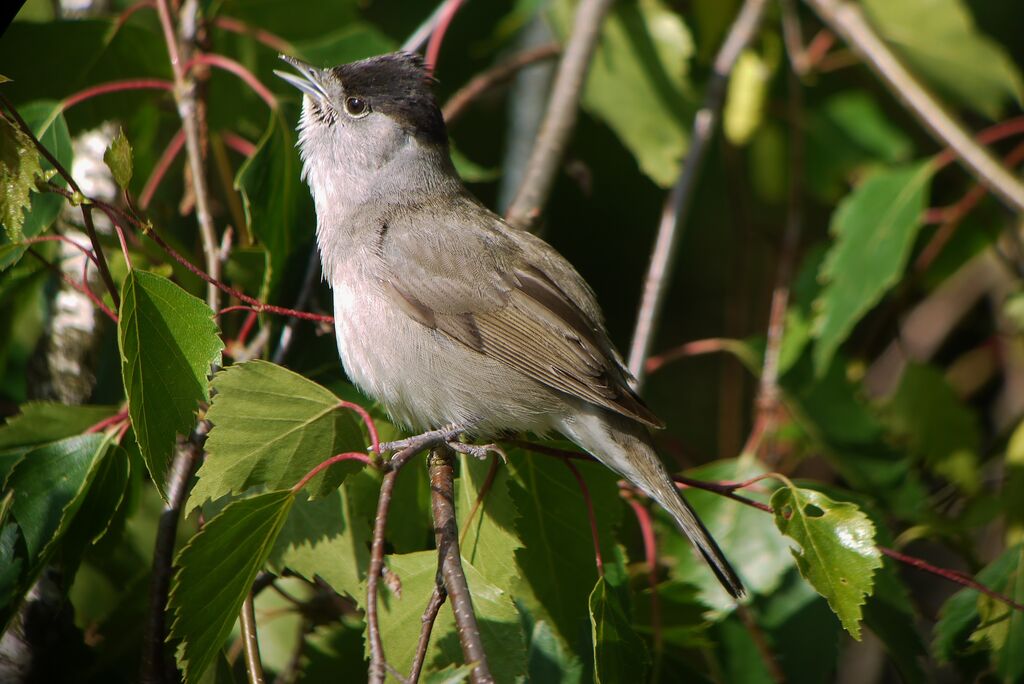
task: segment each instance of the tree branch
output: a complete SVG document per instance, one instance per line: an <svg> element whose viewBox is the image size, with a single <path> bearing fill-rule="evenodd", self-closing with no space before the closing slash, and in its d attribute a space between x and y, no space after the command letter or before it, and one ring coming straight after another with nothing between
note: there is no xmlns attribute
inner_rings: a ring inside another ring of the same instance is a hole
<svg viewBox="0 0 1024 684"><path fill-rule="evenodd" d="M611 4L611 0L582 0L576 12L571 33L556 74L549 105L526 169L523 182L506 212L506 219L514 226L525 229L533 227L552 189L555 177L577 119L579 98L597 42L602 22Z"/></svg>
<svg viewBox="0 0 1024 684"><path fill-rule="evenodd" d="M434 590L421 619L422 623L421 631L416 651L414 656L408 681L413 684L419 681L423 666L433 626L440 610L447 598L447 592L444 586L443 577L439 567L437 580Z"/></svg>
<svg viewBox="0 0 1024 684"><path fill-rule="evenodd" d="M903 65L876 33L866 19L860 7L844 0L806 0L825 24L847 42L909 111L913 113L938 142L951 148L964 166L1016 213L1024 212L1024 183L1003 166L987 149L976 143L965 128Z"/></svg>
<svg viewBox="0 0 1024 684"><path fill-rule="evenodd" d="M443 446L431 452L429 473L436 542L445 589L450 596L458 634L466 662L475 664L470 679L475 684L481 684L494 681L490 672L486 654L484 650L468 584L462 567L456 518L454 507L454 471L451 451Z"/></svg>
<svg viewBox="0 0 1024 684"><path fill-rule="evenodd" d="M650 351L668 288L681 230L686 220L700 168L712 137L723 102L726 85L738 56L754 37L768 0L745 0L716 57L703 104L695 116L690 147L678 180L670 192L663 209L650 265L646 275L637 320L628 358L628 368L637 380L637 389L641 388L645 377L644 362Z"/></svg>
<svg viewBox="0 0 1024 684"><path fill-rule="evenodd" d="M240 613L241 636L244 650L246 671L249 684L264 684L264 676L259 648L256 622L254 608L254 595L250 592L244 600Z"/></svg>

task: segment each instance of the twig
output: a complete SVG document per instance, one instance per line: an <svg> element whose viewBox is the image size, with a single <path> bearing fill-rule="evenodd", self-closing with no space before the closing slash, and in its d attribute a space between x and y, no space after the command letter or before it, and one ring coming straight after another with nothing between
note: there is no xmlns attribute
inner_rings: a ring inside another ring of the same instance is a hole
<svg viewBox="0 0 1024 684"><path fill-rule="evenodd" d="M499 464L498 457L492 459L491 465L483 483L480 488L473 506L465 520L460 538L460 547L465 545L465 538L471 528L472 522L480 509L486 496L490 492L497 475Z"/></svg>
<svg viewBox="0 0 1024 684"><path fill-rule="evenodd" d="M254 74L237 61L222 55L211 53L197 52L185 65L184 70L187 74L195 64L201 64L221 69L237 76L247 85L272 109L276 109L278 105L276 97L259 80Z"/></svg>
<svg viewBox="0 0 1024 684"><path fill-rule="evenodd" d="M388 516L396 478L400 468L417 453L417 447L413 446L398 452L387 463L387 471L382 480L374 525L367 581L367 592L366 615L370 654L369 681L376 684L383 683L387 670L387 666L381 640L377 602L379 581L384 567L385 537Z"/></svg>
<svg viewBox="0 0 1024 684"><path fill-rule="evenodd" d="M935 139L953 150L962 164L1016 213L1024 212L1024 183L1003 166L987 149L976 143L960 121L948 112L940 103L901 63L868 23L860 7L844 0L806 0L823 21L852 47L905 107L914 114Z"/></svg>
<svg viewBox="0 0 1024 684"><path fill-rule="evenodd" d="M700 168L710 143L723 102L726 85L738 56L754 37L768 0L745 0L717 55L702 106L695 116L689 149L679 177L668 197L663 209L650 265L646 275L633 338L630 346L628 368L637 380L636 389L641 389L645 378L644 362L650 351L668 288L680 235L686 220Z"/></svg>
<svg viewBox="0 0 1024 684"><path fill-rule="evenodd" d="M651 374L661 369L664 365L683 358L711 353L730 352L742 343L737 340L722 338L709 338L689 342L669 350L661 354L647 358L644 365L646 373Z"/></svg>
<svg viewBox="0 0 1024 684"><path fill-rule="evenodd" d="M117 92L152 89L167 91L173 91L173 82L161 79L128 79L104 83L88 87L65 98L61 102L61 110L66 111L75 105L99 95Z"/></svg>
<svg viewBox="0 0 1024 684"><path fill-rule="evenodd" d="M78 283L60 268L54 264L49 262L40 254L35 250L29 247L28 253L61 277L63 281L85 296L116 325L119 320L118 315L105 304L90 288L87 282Z"/></svg>
<svg viewBox="0 0 1024 684"><path fill-rule="evenodd" d="M303 310L311 297L314 289L318 282L321 268L318 248L313 245L309 256L301 290L293 308ZM299 319L293 317L286 321L281 331L277 347L271 360L276 364L282 364L294 339L294 331Z"/></svg>
<svg viewBox="0 0 1024 684"><path fill-rule="evenodd" d="M414 656L408 681L414 684L419 681L427 650L433 626L440 610L447 598L447 592L444 587L443 580L439 571L438 580L421 620L422 624L420 636Z"/></svg>
<svg viewBox="0 0 1024 684"><path fill-rule="evenodd" d="M250 684L264 684L265 680L262 665L259 648L254 606L253 594L249 592L244 601L240 613L240 621L241 635L244 651L247 680Z"/></svg>
<svg viewBox="0 0 1024 684"><path fill-rule="evenodd" d="M582 0L577 8L571 33L555 77L550 102L535 143L520 186L506 213L506 219L514 226L528 230L535 224L554 184L555 177L577 119L579 99L596 45L602 22L611 4L611 0Z"/></svg>
<svg viewBox="0 0 1024 684"><path fill-rule="evenodd" d="M313 468L291 488L293 492L298 492L315 476L330 466L343 461L352 460L360 461L365 465L373 465L369 457L362 453L356 452L346 452L331 457L323 461Z"/></svg>
<svg viewBox="0 0 1024 684"><path fill-rule="evenodd" d="M474 684L481 684L493 682L475 613L469 588L461 562L457 524L454 507L454 471L451 451L443 446L432 451L430 458L429 473L436 542L445 588L450 597L457 630L465 661L474 665L470 678Z"/></svg>
<svg viewBox="0 0 1024 684"><path fill-rule="evenodd" d="M426 49L424 59L428 70L431 75L435 74L440 48L448 29L463 3L463 0L446 0L443 4L429 38Z"/></svg>
<svg viewBox="0 0 1024 684"><path fill-rule="evenodd" d="M139 201L141 208L147 209L158 186L183 146L185 139L184 130L180 130L174 135L155 165L140 194Z"/></svg>
<svg viewBox="0 0 1024 684"><path fill-rule="evenodd" d="M32 140L33 144L42 156L48 161L73 191L76 201L81 201L81 208L84 224L97 260L97 266L102 280L110 295L116 309L120 308L120 301L119 292L113 280L92 219L90 206L83 201L84 197L80 187L69 172L41 142L32 130L6 97L0 93L0 103L8 111L22 131Z"/></svg>
<svg viewBox="0 0 1024 684"><path fill-rule="evenodd" d="M196 468L209 425L203 420L195 428L188 442L179 449L172 463L167 482L167 501L158 523L150 584L149 616L145 628L141 681L151 684L173 681L167 675L173 671L173 664L165 662L165 644L167 635L166 608L171 578L174 547L181 510L187 494L189 481Z"/></svg>
<svg viewBox="0 0 1024 684"><path fill-rule="evenodd" d="M651 681L656 682L660 680L660 671L664 647L664 638L661 614L661 603L660 596L657 590L657 543L650 512L632 496L625 495L626 500L634 512L640 529L644 546L645 558L648 568L648 583L650 594L651 625L654 644L654 658Z"/></svg>
<svg viewBox="0 0 1024 684"><path fill-rule="evenodd" d="M780 397L778 381L779 365L792 279L802 230L802 206L804 163L803 118L803 94L800 79L801 55L789 53L790 68L787 73L789 129L789 188L786 224L782 239L770 309L763 363L755 405L757 410L750 436L742 453L758 453L764 436L771 432L778 417ZM799 20L792 0L781 0L783 33L791 36L786 42L788 48L801 44Z"/></svg>
<svg viewBox="0 0 1024 684"><path fill-rule="evenodd" d="M448 99L442 111L444 120L449 126L462 115L473 101L489 90L514 77L520 70L537 62L555 57L561 53L561 46L556 43L550 43L523 51L477 75Z"/></svg>
<svg viewBox="0 0 1024 684"><path fill-rule="evenodd" d="M184 0L181 13L182 38L180 44L175 34L168 0L157 0L157 8L174 75L175 88L174 92L183 129L195 202L196 214L206 262L206 272L214 280L220 280L220 262L217 237L210 209L208 189L203 157L196 82L186 71L181 52L183 48L189 49L198 20L198 0ZM215 285L208 283L207 292L207 303L214 312L219 309L219 292Z"/></svg>
<svg viewBox="0 0 1024 684"><path fill-rule="evenodd" d="M279 53L292 54L296 51L291 43L277 35L258 27L252 26L236 18L227 16L219 16L213 19L213 24L220 29L242 35L249 35L259 42Z"/></svg>

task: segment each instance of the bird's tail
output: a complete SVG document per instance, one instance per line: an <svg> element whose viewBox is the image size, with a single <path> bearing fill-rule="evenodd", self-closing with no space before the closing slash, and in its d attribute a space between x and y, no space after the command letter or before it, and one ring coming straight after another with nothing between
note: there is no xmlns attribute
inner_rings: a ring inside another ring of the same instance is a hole
<svg viewBox="0 0 1024 684"><path fill-rule="evenodd" d="M718 579L729 594L736 598L742 597L745 591L741 581L711 535L678 490L652 447L645 427L625 417L597 408L588 407L562 423L560 430L569 438L604 464L623 476L671 514L680 530L690 541L707 562Z"/></svg>

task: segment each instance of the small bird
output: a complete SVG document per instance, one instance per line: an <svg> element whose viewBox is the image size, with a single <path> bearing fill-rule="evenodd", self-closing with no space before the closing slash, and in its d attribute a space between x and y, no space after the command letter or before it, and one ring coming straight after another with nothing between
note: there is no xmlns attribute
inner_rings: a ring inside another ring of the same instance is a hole
<svg viewBox="0 0 1024 684"><path fill-rule="evenodd" d="M391 53L323 70L282 54L298 73L275 72L304 94L298 130L303 179L310 187L317 215L316 233L324 275L333 290L335 327L340 358L350 379L401 423L414 430L439 430L478 437L509 432L560 433L622 476L667 510L733 597L743 596L743 585L711 536L675 486L652 446L649 429L664 426L629 386L630 375L608 337L594 293L569 262L541 238L511 226L467 192L451 161L445 124L432 92L433 81L418 55Z"/></svg>

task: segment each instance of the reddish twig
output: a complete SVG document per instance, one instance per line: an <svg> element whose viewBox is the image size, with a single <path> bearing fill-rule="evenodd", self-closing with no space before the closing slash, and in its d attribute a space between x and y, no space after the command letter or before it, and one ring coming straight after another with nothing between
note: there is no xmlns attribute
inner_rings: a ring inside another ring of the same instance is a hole
<svg viewBox="0 0 1024 684"><path fill-rule="evenodd" d="M661 354L649 357L645 362L645 370L647 374L653 374L669 363L687 357L711 353L728 352L735 341L723 338L710 338L688 342Z"/></svg>
<svg viewBox="0 0 1024 684"><path fill-rule="evenodd" d="M179 129L170 141L158 160L144 186L139 198L140 207L147 209L157 188L174 160L180 152L185 142L184 129Z"/></svg>
<svg viewBox="0 0 1024 684"><path fill-rule="evenodd" d="M379 458L381 453L379 435L377 428L372 418L366 410L361 406L355 403L342 400L336 405L340 408L344 408L352 411L359 415L367 429L371 440L372 449L375 455Z"/></svg>
<svg viewBox="0 0 1024 684"><path fill-rule="evenodd" d="M213 19L213 24L220 29L239 34L249 36L266 46L280 53L292 54L296 51L293 45L282 37L261 28L252 26L236 18L227 16L220 16Z"/></svg>
<svg viewBox="0 0 1024 684"><path fill-rule="evenodd" d="M478 492L473 506L463 525L463 529L460 538L460 546L464 546L465 542L465 538L478 511L481 507L486 496L492 487L498 471L498 467L499 463L497 458L493 459L484 482Z"/></svg>
<svg viewBox="0 0 1024 684"><path fill-rule="evenodd" d="M589 490L584 479L572 460L563 458L563 462L572 473L576 480L580 488L585 504L593 542L596 565L599 577L605 577L603 559L600 547L600 543L596 518Z"/></svg>
<svg viewBox="0 0 1024 684"><path fill-rule="evenodd" d="M129 18L137 12L143 9L156 9L156 0L142 0L125 9L118 17L115 26L115 31L119 30L127 21Z"/></svg>
<svg viewBox="0 0 1024 684"><path fill-rule="evenodd" d="M35 244L45 242L60 242L71 245L80 251L92 262L98 266L98 262L96 256L91 250L84 246L65 236L56 234L54 235L45 235L28 238L20 241L20 244L27 245Z"/></svg>
<svg viewBox="0 0 1024 684"><path fill-rule="evenodd" d="M1007 596L985 586L967 574L933 565L921 559L904 554L888 547L878 546L880 552L904 564L917 569L943 578L950 581L980 592L991 598L1006 604L1016 610L1024 612L1024 605L1016 602Z"/></svg>
<svg viewBox="0 0 1024 684"><path fill-rule="evenodd" d="M72 278L55 265L49 262L41 255L33 249L29 248L28 253L59 275L63 281L76 290L89 298L93 305L101 311L116 324L119 320L117 314L112 310L88 287L87 283L79 283Z"/></svg>
<svg viewBox="0 0 1024 684"><path fill-rule="evenodd" d="M106 428L117 424L127 420L129 415L126 407L111 416L100 421L91 426L84 431L86 434L98 432Z"/></svg>
<svg viewBox="0 0 1024 684"><path fill-rule="evenodd" d="M975 142L980 145L988 145L1010 137L1024 133L1024 116L1019 116L998 123L984 129L974 136ZM934 157L933 162L936 171L940 170L957 160L956 154L951 148L946 147Z"/></svg>
<svg viewBox="0 0 1024 684"><path fill-rule="evenodd" d="M522 69L538 62L558 56L561 52L561 46L557 43L549 43L519 53L476 76L449 98L443 109L443 118L449 126L465 112L470 103L489 90L513 77Z"/></svg>
<svg viewBox="0 0 1024 684"><path fill-rule="evenodd" d="M237 61L222 55L211 53L197 52L185 65L184 71L188 73L194 65L201 64L221 69L237 76L244 82L272 109L277 109L277 98L259 80L254 74Z"/></svg>
<svg viewBox="0 0 1024 684"><path fill-rule="evenodd" d="M414 684L419 681L427 650L433 626L440 610L447 598L447 592L444 587L442 579L439 572L438 580L421 620L421 631L412 663L408 681Z"/></svg>
<svg viewBox="0 0 1024 684"><path fill-rule="evenodd" d="M651 594L651 622L655 653L655 663L660 662L663 645L663 633L661 617L661 607L660 596L657 590L657 560L658 556L657 543L650 512L633 497L627 495L626 500L634 512L641 531L645 554L645 560L648 566L648 583Z"/></svg>
<svg viewBox="0 0 1024 684"><path fill-rule="evenodd" d="M110 93L138 90L161 90L167 92L173 92L173 83L163 79L128 79L99 84L83 89L61 100L61 110L65 111L82 102L97 96Z"/></svg>
<svg viewBox="0 0 1024 684"><path fill-rule="evenodd" d="M131 270L133 266L126 242L122 226L118 223L114 223L115 232L117 234L123 257L124 258L128 269Z"/></svg>
<svg viewBox="0 0 1024 684"><path fill-rule="evenodd" d="M463 0L446 0L440 12L436 23L431 33L425 53L425 62L429 73L433 74L436 70L437 60L444 37L452 21L463 4Z"/></svg>
<svg viewBox="0 0 1024 684"><path fill-rule="evenodd" d="M365 465L373 466L369 457L362 453L358 452L346 452L331 457L320 463L299 480L292 488L292 492L296 493L302 489L311 479L324 470L334 464L349 460L356 460L361 462Z"/></svg>
<svg viewBox="0 0 1024 684"><path fill-rule="evenodd" d="M255 144L243 137L231 131L221 131L221 137L226 145L245 157L249 157L253 155L258 148Z"/></svg>

